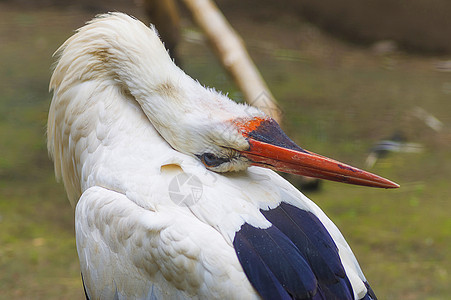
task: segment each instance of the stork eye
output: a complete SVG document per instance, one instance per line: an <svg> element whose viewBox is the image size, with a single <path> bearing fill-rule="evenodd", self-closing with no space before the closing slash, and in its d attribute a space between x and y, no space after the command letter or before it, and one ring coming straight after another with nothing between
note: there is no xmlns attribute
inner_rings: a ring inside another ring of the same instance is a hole
<svg viewBox="0 0 451 300"><path fill-rule="evenodd" d="M225 162L229 162L229 158L218 157L211 153L205 153L199 156L204 165L208 167L216 167L220 165Z"/></svg>

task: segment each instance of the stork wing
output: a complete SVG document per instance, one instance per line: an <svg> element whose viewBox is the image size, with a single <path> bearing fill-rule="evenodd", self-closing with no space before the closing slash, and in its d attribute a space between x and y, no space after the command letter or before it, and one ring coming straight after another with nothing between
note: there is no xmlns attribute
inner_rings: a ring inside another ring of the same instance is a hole
<svg viewBox="0 0 451 300"><path fill-rule="evenodd" d="M76 226L77 248L80 260L82 274L87 296L91 299L176 299L192 298L216 299L232 299L238 296L244 299L256 298L254 291L243 272L234 250L215 229L195 219L182 208L172 207L170 212L163 207L160 211L149 211L138 206L122 194L100 187L92 187L84 192L76 208Z"/></svg>
<svg viewBox="0 0 451 300"><path fill-rule="evenodd" d="M216 174L214 183L207 185L203 175L198 176L203 183L203 199L195 205L190 206L190 211L201 221L220 231L228 242L234 247L240 263L249 281L263 299L375 299L352 251L338 229L320 208L272 170L252 166L247 172L222 175Z"/></svg>
<svg viewBox="0 0 451 300"><path fill-rule="evenodd" d="M328 299L333 296L342 299L375 299L351 250L338 229L317 206L274 172L259 168L252 168L248 173L237 176L217 176L216 181L210 185L204 184L205 199L189 207L165 204L155 206L153 211L141 207L121 193L99 187L92 187L84 192L76 207L76 225L77 245L83 278L88 296L92 299L132 298L137 299L180 299L189 298L228 299L250 299L259 296L265 299ZM271 181L271 189L267 188L266 180ZM251 180L240 180L241 175ZM224 191L218 187L228 187Z"/></svg>
<svg viewBox="0 0 451 300"><path fill-rule="evenodd" d="M351 270L347 273L340 257L338 247L325 227L313 213L283 202L277 208L261 211L273 225L264 229L258 228L245 223L237 233L234 242L236 251L244 270L252 284L264 299L283 299L292 297L296 299L355 299L355 295L359 299L376 299L367 282L355 276L355 270ZM355 294L349 278L350 277L361 284L355 284L358 289ZM367 287L368 291L366 294L361 282ZM349 258L352 253L341 253ZM364 292L363 297L358 296Z"/></svg>
<svg viewBox="0 0 451 300"><path fill-rule="evenodd" d="M237 232L233 243L238 257L249 280L261 296L266 299L376 299L360 268L354 255L339 230L321 210L312 202L279 176L271 171L262 169L254 169L253 172L264 172L271 180L271 184L279 188L279 202L276 206L272 203L259 203L260 211L272 225L261 227L245 222Z"/></svg>

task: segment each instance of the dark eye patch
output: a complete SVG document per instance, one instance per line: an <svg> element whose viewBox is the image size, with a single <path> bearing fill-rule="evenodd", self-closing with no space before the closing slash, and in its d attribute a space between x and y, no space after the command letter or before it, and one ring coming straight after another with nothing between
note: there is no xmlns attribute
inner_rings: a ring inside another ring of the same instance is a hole
<svg viewBox="0 0 451 300"><path fill-rule="evenodd" d="M216 167L226 162L230 162L230 158L226 157L219 157L211 153L203 153L202 155L198 155L198 156L204 164L205 166L210 167Z"/></svg>

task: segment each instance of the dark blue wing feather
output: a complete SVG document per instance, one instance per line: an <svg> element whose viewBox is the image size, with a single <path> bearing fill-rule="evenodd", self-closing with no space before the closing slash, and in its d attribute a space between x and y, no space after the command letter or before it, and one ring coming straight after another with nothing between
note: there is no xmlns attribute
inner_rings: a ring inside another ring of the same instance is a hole
<svg viewBox="0 0 451 300"><path fill-rule="evenodd" d="M85 283L84 284L83 274L81 274L81 277L84 291L85 295L85 299L87 300L91 300L90 299L88 295Z"/></svg>
<svg viewBox="0 0 451 300"><path fill-rule="evenodd" d="M241 264L253 286L259 293L262 298L267 299L289 299L291 298L265 263L263 259L259 255L250 241L246 237L246 233L238 231L234 239L234 247ZM242 226L248 225L246 224Z"/></svg>
<svg viewBox="0 0 451 300"><path fill-rule="evenodd" d="M276 279L278 284L285 289L290 296L297 299L303 299L311 297L316 294L317 284L316 279L310 267L295 245L281 232L276 227L272 226L266 229L260 229L244 223L234 240L234 244L236 251L241 253L237 257L242 257L244 244L248 248L252 247L255 253L264 263ZM256 273L253 269L254 265L248 265L249 272ZM254 283L259 281L253 278Z"/></svg>
<svg viewBox="0 0 451 300"><path fill-rule="evenodd" d="M327 253L323 253L319 255L318 247L312 242L308 235L308 232L295 222L291 216L284 210L282 206L279 206L278 208L262 212L269 221L286 235L297 247L303 254L311 265L324 265L324 268L313 271L318 272L317 276L321 276L326 282L331 283L337 282L336 273L340 274L340 276L344 276L344 270L341 265L339 266L332 262L329 263L324 259L334 255ZM323 252L328 252L332 249L325 248Z"/></svg>
<svg viewBox="0 0 451 300"><path fill-rule="evenodd" d="M367 294L366 296L370 297L367 299L373 300L377 300L377 298L374 292L367 281L364 282L364 283L367 289Z"/></svg>
<svg viewBox="0 0 451 300"><path fill-rule="evenodd" d="M311 213L286 203L281 203L276 209L262 210L262 214L274 225L265 229L257 228L245 223L237 233L233 242L239 260L250 282L263 299L353 299L353 290L340 259L337 246L325 227L315 215ZM365 281L369 293L362 299L376 299L374 293Z"/></svg>
<svg viewBox="0 0 451 300"><path fill-rule="evenodd" d="M353 299L353 293L351 285L346 275L345 271L338 253L338 249L335 243L325 227L314 214L285 203L281 203L277 208L262 212L265 216L272 224L280 229L296 246L308 261L318 280L319 285L323 291L327 298L336 297L340 299Z"/></svg>

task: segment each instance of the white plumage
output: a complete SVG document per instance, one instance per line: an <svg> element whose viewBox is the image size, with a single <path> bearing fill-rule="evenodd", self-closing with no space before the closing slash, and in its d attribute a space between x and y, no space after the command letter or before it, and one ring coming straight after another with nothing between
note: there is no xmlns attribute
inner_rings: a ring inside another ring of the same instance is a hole
<svg viewBox="0 0 451 300"><path fill-rule="evenodd" d="M205 88L188 76L173 63L154 30L147 27L137 20L118 12L97 17L65 42L57 52L59 58L49 86L54 92L48 119L48 149L54 160L56 174L64 183L69 199L76 207L75 223L78 255L87 295L91 299L183 299L188 298L211 299L252 299L260 297L243 270L234 247L235 235L245 223L264 230L272 225L260 211L275 208L283 201L301 209L312 212L323 224L338 247L340 259L352 286L353 298L362 298L367 294L366 281L352 252L339 231L318 207L272 170L249 165L253 162L241 153L249 148L248 140L231 120L246 120L267 117L257 109L236 104L213 90ZM171 200L168 191L171 180L180 173L194 174L202 184L202 196L194 205L178 205ZM202 154L207 152L223 158L222 164L207 167Z"/></svg>

